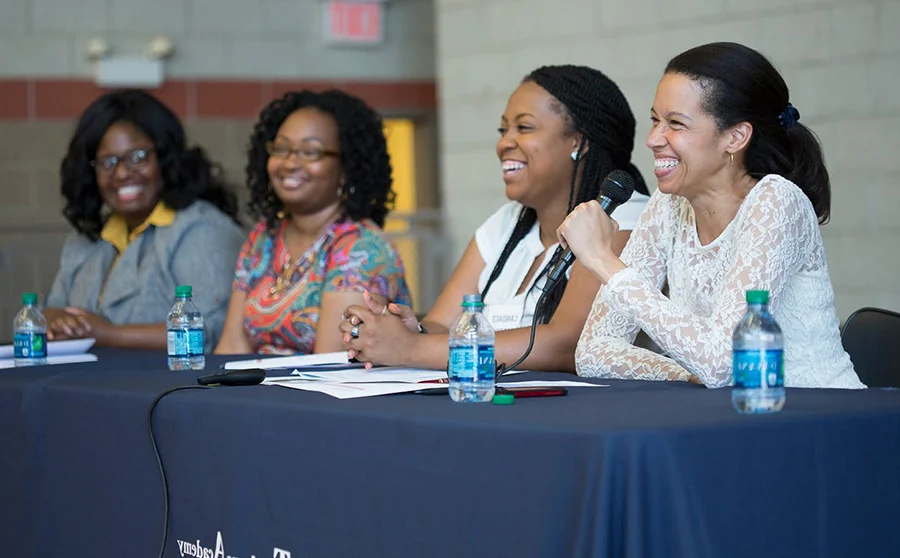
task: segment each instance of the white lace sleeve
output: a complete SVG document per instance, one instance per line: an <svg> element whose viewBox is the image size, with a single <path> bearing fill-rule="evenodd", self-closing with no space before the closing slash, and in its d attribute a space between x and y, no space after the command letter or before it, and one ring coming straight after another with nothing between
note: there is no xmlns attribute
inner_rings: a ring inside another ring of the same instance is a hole
<svg viewBox="0 0 900 558"><path fill-rule="evenodd" d="M631 345L641 327L634 317L625 312L616 311L606 304L602 292L610 287L604 286L598 292L578 343L575 356L577 373L582 376L606 377L657 380L687 380L690 374L671 359ZM622 260L630 267L612 277L611 283L617 281L624 271L642 278L647 288L659 291L665 279L666 266L671 244L671 200L657 191L651 198L634 229L622 255Z"/></svg>
<svg viewBox="0 0 900 558"><path fill-rule="evenodd" d="M765 289L769 291L772 311L776 310L785 281L801 267L812 252L817 224L811 204L799 188L780 177L768 176L755 186L746 214L735 232L734 256L729 262L722 281L712 287L712 310L708 317L699 316L675 304L659 292L660 279L644 270L658 270L665 252L653 237L670 238L677 226L672 212L654 212L632 241L636 242L627 259L624 253L622 259L630 267L615 274L598 294L576 350L576 363L579 374L642 379L686 379L688 371L710 387L719 387L731 384L731 336L734 326L746 310L745 293L747 289ZM641 327L672 359L629 345L634 335ZM688 273L694 270L693 261L668 261L669 269L679 268Z"/></svg>

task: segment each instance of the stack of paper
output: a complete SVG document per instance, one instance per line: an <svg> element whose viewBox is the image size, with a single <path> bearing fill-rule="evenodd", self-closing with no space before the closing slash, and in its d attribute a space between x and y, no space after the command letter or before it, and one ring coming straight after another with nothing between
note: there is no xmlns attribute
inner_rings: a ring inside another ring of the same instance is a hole
<svg viewBox="0 0 900 558"><path fill-rule="evenodd" d="M370 370L354 370L311 372L299 372L287 377L265 378L263 384L324 393L340 399L347 399L410 392L447 383L446 371L438 370L430 370L393 367L387 367ZM596 384L577 381L526 381L499 383L504 387L603 387Z"/></svg>
<svg viewBox="0 0 900 558"><path fill-rule="evenodd" d="M258 369L268 370L279 369L299 370L310 369L336 369L359 368L363 367L364 363L354 363L349 361L348 352L340 352L304 355L297 355L281 357L272 357L228 362L223 366L227 370L235 370Z"/></svg>
<svg viewBox="0 0 900 558"><path fill-rule="evenodd" d="M401 368L397 367L384 367L371 370L359 369L351 369L327 371L296 371L292 376L265 378L263 384L324 393L340 399L356 398L414 391L429 386L421 384L446 384L447 376L445 371Z"/></svg>
<svg viewBox="0 0 900 558"><path fill-rule="evenodd" d="M350 362L346 352L266 358L228 362L223 367L228 370L243 370L257 368L269 371L262 384L323 393L341 399L347 399L410 392L447 383L447 371L396 367L378 367L367 371L362 363ZM500 386L594 387L599 385L575 381L533 381L514 383L501 383ZM508 374L518 374L525 371L513 371ZM282 375L278 376L278 370L284 370Z"/></svg>
<svg viewBox="0 0 900 558"><path fill-rule="evenodd" d="M47 343L47 351L48 355L47 364L50 365L97 361L96 355L86 352L95 344L95 339L91 338L81 339L57 341L51 341ZM15 367L14 358L14 345L2 345L0 348L0 369L11 368Z"/></svg>

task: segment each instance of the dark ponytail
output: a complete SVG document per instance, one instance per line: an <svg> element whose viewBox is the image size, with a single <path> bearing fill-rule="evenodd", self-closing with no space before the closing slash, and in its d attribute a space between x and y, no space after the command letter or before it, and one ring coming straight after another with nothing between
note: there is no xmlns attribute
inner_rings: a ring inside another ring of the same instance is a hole
<svg viewBox="0 0 900 558"><path fill-rule="evenodd" d="M789 90L783 78L767 58L758 52L740 44L723 42L703 45L679 54L668 63L665 72L680 74L700 83L704 92L703 109L714 118L720 131L748 121L754 129L744 157L746 169L750 176L759 179L768 174L779 174L799 186L810 200L821 224L827 223L830 216L830 182L819 140L811 130L799 122L800 112L789 103Z"/></svg>
<svg viewBox="0 0 900 558"><path fill-rule="evenodd" d="M826 166L823 152L819 139L811 129L797 122L785 131L791 146L792 164L783 176L798 185L806 194L812 203L820 224L826 224L830 218L830 206L831 202L830 179Z"/></svg>
<svg viewBox="0 0 900 558"><path fill-rule="evenodd" d="M577 160L570 161L573 166L569 195L569 212L578 204L597 198L604 177L615 169L625 170L633 176L638 192L648 194L646 183L638 170L631 162L636 122L627 101L618 86L600 71L584 66L565 65L540 67L523 79L523 83L534 82L552 95L554 106L564 120L567 133L581 132L583 140L579 147ZM512 251L537 222L537 214L533 208L523 208L515 227L490 275L482 294L484 300L493 283L499 276ZM563 277L545 297L542 307L536 310L539 323L548 323L559 305L567 284L567 278ZM563 251L558 248L542 271L544 275L557 263ZM581 184L576 184L579 168L581 172Z"/></svg>

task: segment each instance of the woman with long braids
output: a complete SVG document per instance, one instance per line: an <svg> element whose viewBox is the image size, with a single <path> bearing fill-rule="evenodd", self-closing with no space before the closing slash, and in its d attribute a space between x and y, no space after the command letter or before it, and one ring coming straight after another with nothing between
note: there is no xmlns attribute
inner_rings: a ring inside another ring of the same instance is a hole
<svg viewBox="0 0 900 558"><path fill-rule="evenodd" d="M391 168L381 117L362 100L336 89L319 93L308 91L287 93L264 108L252 134L247 169L251 213L259 219L239 255L224 331L216 352L228 354L245 353L287 354L332 352L342 349L338 325L345 306L363 302L363 291L373 292L404 304L410 300L401 259L381 228L393 199Z"/></svg>
<svg viewBox="0 0 900 558"><path fill-rule="evenodd" d="M574 371L574 350L589 309L588 302L596 293L600 283L577 264L546 294L542 307L535 309L546 282L546 275L562 254L554 232L574 205L597 197L604 177L613 170L625 170L633 176L639 193L614 213L622 229L614 241L620 252L647 199L647 188L631 160L636 121L620 89L604 74L587 66L543 66L527 76L511 96L500 123L497 151L509 203L500 208L476 232L439 299L420 324L408 307L369 294L365 305L347 308L341 327L344 345L352 357L368 363L436 368L445 368L448 354L448 331L460 314L460 303L465 293L481 293L486 313L497 332L495 352L498 363L510 364L521 356L529 344L530 326L536 310L538 324L533 351L522 366L532 369Z"/></svg>

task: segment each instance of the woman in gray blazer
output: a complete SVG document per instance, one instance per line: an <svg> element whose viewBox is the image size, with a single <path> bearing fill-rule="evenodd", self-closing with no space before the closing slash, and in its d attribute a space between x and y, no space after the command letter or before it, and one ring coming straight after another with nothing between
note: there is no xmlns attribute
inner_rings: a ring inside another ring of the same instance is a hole
<svg viewBox="0 0 900 558"><path fill-rule="evenodd" d="M91 104L81 116L61 167L62 193L67 202L63 213L75 229L64 245L59 271L47 299L48 339L94 337L100 346L165 350L166 344L165 318L174 301L175 286L192 285L195 303L205 319L205 342L208 349L215 346L222 329L231 287L231 276L244 236L237 220L235 195L219 179L216 169L199 147L188 148L183 128L176 114L151 95L142 91L127 90L108 93Z"/></svg>

